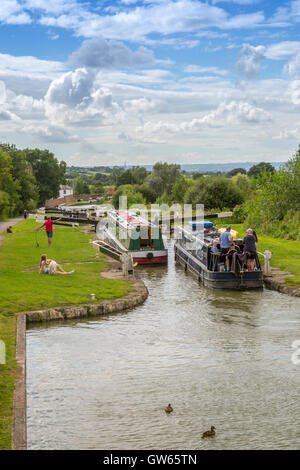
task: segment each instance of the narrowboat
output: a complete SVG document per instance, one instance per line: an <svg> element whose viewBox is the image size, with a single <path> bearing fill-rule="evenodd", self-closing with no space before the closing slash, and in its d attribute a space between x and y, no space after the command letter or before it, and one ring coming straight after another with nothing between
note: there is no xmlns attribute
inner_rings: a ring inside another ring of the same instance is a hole
<svg viewBox="0 0 300 470"><path fill-rule="evenodd" d="M222 254L220 249L219 240L219 232L212 222L208 221L198 223L192 222L187 226L177 228L176 240L174 245L175 255L175 260L179 263L184 266L185 270L189 271L194 274L203 285L211 288L240 290L262 288L263 286L263 274L259 259L256 253L255 258L254 271L245 270L246 256L243 252L243 239L238 238L235 232L234 244L227 254ZM213 253L211 249L214 240L218 240L218 253Z"/></svg>
<svg viewBox="0 0 300 470"><path fill-rule="evenodd" d="M159 226L138 215L134 214L127 210L110 210L105 219L101 224L101 228L96 231L98 238L104 241L120 253L127 253L131 255L134 263L143 265L166 264L168 259L168 252Z"/></svg>

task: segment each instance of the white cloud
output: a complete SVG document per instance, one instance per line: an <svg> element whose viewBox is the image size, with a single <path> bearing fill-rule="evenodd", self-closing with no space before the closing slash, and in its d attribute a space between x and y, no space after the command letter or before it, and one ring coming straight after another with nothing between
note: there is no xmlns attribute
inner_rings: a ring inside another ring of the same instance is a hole
<svg viewBox="0 0 300 470"><path fill-rule="evenodd" d="M300 136L300 122L297 122L294 128L290 129L281 130L278 136L273 137L277 140L297 140L297 144L299 142Z"/></svg>
<svg viewBox="0 0 300 470"><path fill-rule="evenodd" d="M93 39L84 41L80 48L71 55L70 60L71 64L77 67L104 68L118 68L138 66L153 64L154 62L154 57L153 52L148 49L141 47L134 52L122 43L113 40L111 41L106 41L103 37Z"/></svg>
<svg viewBox="0 0 300 470"><path fill-rule="evenodd" d="M268 46L266 49L265 54L267 58L275 60L286 60L300 53L300 42L296 41L284 41Z"/></svg>
<svg viewBox="0 0 300 470"><path fill-rule="evenodd" d="M7 24L26 24L31 22L31 19L29 15L23 11L23 6L16 0L1 0L0 7L0 22Z"/></svg>
<svg viewBox="0 0 300 470"><path fill-rule="evenodd" d="M30 56L15 56L0 53L0 79L5 83L8 88L17 94L28 95L39 99L43 97L47 91L52 79L60 76L62 72L66 71L66 65L57 61L51 61L43 60Z"/></svg>
<svg viewBox="0 0 300 470"><path fill-rule="evenodd" d="M124 100L123 105L126 112L132 115L139 114L159 112L163 112L166 106L164 101L160 100L149 99L144 97L136 99L128 100Z"/></svg>
<svg viewBox="0 0 300 470"><path fill-rule="evenodd" d="M95 74L92 70L78 69L73 72L68 72L52 82L45 97L46 114L52 123L58 122L73 125L82 126L93 125L97 126L102 125L106 121L121 112L118 105L113 101L111 93L109 89L100 87L95 83Z"/></svg>
<svg viewBox="0 0 300 470"><path fill-rule="evenodd" d="M66 70L65 66L62 62L54 61L42 60L32 56L13 56L8 54L4 54L0 53L0 72L7 72L20 73L24 75L47 76L53 77L62 72Z"/></svg>
<svg viewBox="0 0 300 470"><path fill-rule="evenodd" d="M288 3L287 3L283 6L278 7L274 15L269 22L273 25L274 24L280 24L280 22L284 25L288 25L292 23L296 23L300 21L300 0L293 0Z"/></svg>
<svg viewBox="0 0 300 470"><path fill-rule="evenodd" d="M203 67L196 65L190 64L184 68L184 71L188 73L203 74L210 74L224 76L228 75L228 71L220 68L211 66L209 67Z"/></svg>
<svg viewBox="0 0 300 470"><path fill-rule="evenodd" d="M30 134L32 136L36 137L40 142L49 143L63 143L61 144L70 143L75 143L80 141L79 136L69 133L66 129L58 127L52 126L42 125L44 126L38 125L27 125L22 128L22 132L26 134Z"/></svg>
<svg viewBox="0 0 300 470"><path fill-rule="evenodd" d="M300 80L295 80L291 82L289 86L289 92L291 100L293 104L298 105L300 104Z"/></svg>
<svg viewBox="0 0 300 470"><path fill-rule="evenodd" d="M238 60L235 65L235 70L247 78L254 78L258 76L260 72L261 61L266 58L273 60L277 60L288 61L284 66L283 71L291 77L297 77L300 73L300 41L283 41L267 46L260 45L255 47L249 44L244 44L239 54Z"/></svg>
<svg viewBox="0 0 300 470"><path fill-rule="evenodd" d="M235 65L235 69L242 75L248 78L253 78L258 76L260 72L260 64L262 60L265 56L265 46L259 46L255 47L248 44L244 44L238 56L238 60Z"/></svg>
<svg viewBox="0 0 300 470"><path fill-rule="evenodd" d="M101 36L112 39L143 40L149 35L153 33L168 35L179 33L197 32L201 29L207 29L211 27L222 29L234 29L258 27L264 20L264 16L262 12L231 16L222 8L198 1L192 0L173 0L158 3L152 2L148 5L134 7L127 10L118 11L114 14L103 16L83 9L82 4L76 9L72 9L68 14L54 15L43 15L39 21L44 25L73 29L77 35L90 38Z"/></svg>
<svg viewBox="0 0 300 470"><path fill-rule="evenodd" d="M252 105L246 102L238 102L232 101L229 103L221 103L216 110L209 113L199 118L195 118L191 120L178 123L176 122L162 121L154 122L148 121L144 124L136 128L134 134L123 134L123 138L141 140L147 142L162 142L162 139L171 134L179 134L182 138L182 134L189 134L198 133L206 128L220 128L234 125L255 124L271 121L271 115L261 108Z"/></svg>
<svg viewBox="0 0 300 470"><path fill-rule="evenodd" d="M39 10L46 13L51 14L58 15L63 13L67 13L71 11L75 8L76 9L80 9L80 4L75 0L24 0L23 7L29 10Z"/></svg>
<svg viewBox="0 0 300 470"><path fill-rule="evenodd" d="M10 112L5 110L1 110L0 113L0 119L1 121L5 121L12 120L13 118L12 112L11 114Z"/></svg>
<svg viewBox="0 0 300 470"><path fill-rule="evenodd" d="M235 3L241 5L249 5L256 4L261 2L261 0L213 0L212 2L213 4L222 3Z"/></svg>

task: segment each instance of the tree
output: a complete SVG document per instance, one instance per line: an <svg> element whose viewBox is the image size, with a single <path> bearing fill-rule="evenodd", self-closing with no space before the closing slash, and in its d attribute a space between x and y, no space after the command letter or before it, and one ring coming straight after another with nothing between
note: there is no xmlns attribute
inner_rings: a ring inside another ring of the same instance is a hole
<svg viewBox="0 0 300 470"><path fill-rule="evenodd" d="M104 190L105 191L103 183L99 181L95 181L91 188L92 193L99 194L104 194Z"/></svg>
<svg viewBox="0 0 300 470"><path fill-rule="evenodd" d="M169 195L171 193L174 182L175 183L176 179L180 174L179 169L180 171L180 165L157 162L153 167L151 174L146 178L145 183L148 185L160 196L165 192Z"/></svg>
<svg viewBox="0 0 300 470"><path fill-rule="evenodd" d="M135 179L131 169L128 169L124 171L117 176L116 186L118 187L118 186L130 184L131 185L135 183Z"/></svg>
<svg viewBox="0 0 300 470"><path fill-rule="evenodd" d="M44 204L45 200L58 197L60 184L64 184L65 182L66 163L63 161L58 161L51 152L47 150L33 149L25 149L24 152L26 160L30 163L33 174L35 177L38 188L39 196L39 203Z"/></svg>
<svg viewBox="0 0 300 470"><path fill-rule="evenodd" d="M237 174L231 178L231 180L238 188L244 196L245 199L250 197L251 195L255 190L255 181L254 181L245 174L241 174L239 173Z"/></svg>
<svg viewBox="0 0 300 470"><path fill-rule="evenodd" d="M200 178L203 177L203 174L199 172L195 172L196 173L193 173L192 177L195 181L196 180Z"/></svg>
<svg viewBox="0 0 300 470"><path fill-rule="evenodd" d="M225 208L233 209L237 205L242 203L244 199L241 192L231 180L225 177L218 176L216 177L207 177L195 182L187 191L185 195L185 202L195 205L198 204L204 204L205 209L217 209L222 210Z"/></svg>
<svg viewBox="0 0 300 470"><path fill-rule="evenodd" d="M249 200L245 202L245 206L247 213L246 223L259 229L264 233L272 234L274 236L279 236L288 237L291 231L298 231L298 235L294 233L292 239L299 239L300 235L299 227L297 224L297 218L300 213L300 146L297 153L283 166L278 171L271 174L265 170L258 176L256 184L257 188L255 195Z"/></svg>
<svg viewBox="0 0 300 470"><path fill-rule="evenodd" d="M178 203L183 203L185 194L188 187L188 183L186 179L181 175L179 175L176 180L173 186L171 194L172 200L173 202Z"/></svg>
<svg viewBox="0 0 300 470"><path fill-rule="evenodd" d="M0 190L0 220L1 220L7 216L8 214L9 216L10 206L10 202L8 193L4 192L5 191ZM1 159L1 155L0 157Z"/></svg>
<svg viewBox="0 0 300 470"><path fill-rule="evenodd" d="M246 175L247 173L245 169L243 168L237 168L230 170L227 174L226 176L228 177L232 177L238 174L242 174Z"/></svg>
<svg viewBox="0 0 300 470"><path fill-rule="evenodd" d="M143 184L145 180L148 175L148 172L144 167L134 166L131 171L132 171L133 176L134 180L135 183L141 185Z"/></svg>
<svg viewBox="0 0 300 470"><path fill-rule="evenodd" d="M20 190L20 186L18 182L13 179L12 170L12 160L11 156L0 148L0 185L1 195L2 217L5 215L11 216L15 214L18 205L20 200L19 192Z"/></svg>
<svg viewBox="0 0 300 470"><path fill-rule="evenodd" d="M261 162L257 164L252 166L248 171L247 175L250 177L252 177L256 178L265 170L267 173L272 174L276 171L272 164L264 162Z"/></svg>
<svg viewBox="0 0 300 470"><path fill-rule="evenodd" d="M13 179L18 185L18 191L19 197L15 209L16 213L19 213L26 208L29 209L33 209L36 207L38 199L38 189L36 183L35 177L34 177L30 163L26 160L24 152L22 150L18 150L14 145L5 144L1 144L0 146L4 151L10 155L12 163L11 172Z"/></svg>
<svg viewBox="0 0 300 470"><path fill-rule="evenodd" d="M142 185L136 185L134 186L135 190L136 191L142 194L143 198L145 199L147 204L150 204L155 202L157 198L157 193L151 188L145 184L140 184Z"/></svg>
<svg viewBox="0 0 300 470"><path fill-rule="evenodd" d="M135 204L142 204L146 205L146 200L140 192L136 191L134 186L130 185L123 185L118 188L114 193L112 199L112 203L114 207L118 209L119 207L119 197L122 196L127 196L127 206L129 207Z"/></svg>
<svg viewBox="0 0 300 470"><path fill-rule="evenodd" d="M80 176L78 177L77 177L74 183L74 194L78 195L85 194L90 194L90 189L88 184L86 180L81 176Z"/></svg>

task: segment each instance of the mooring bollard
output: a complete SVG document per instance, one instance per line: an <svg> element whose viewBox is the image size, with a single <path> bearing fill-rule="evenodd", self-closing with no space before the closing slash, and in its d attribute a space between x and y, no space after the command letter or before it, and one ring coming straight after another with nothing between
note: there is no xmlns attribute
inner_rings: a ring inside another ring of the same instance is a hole
<svg viewBox="0 0 300 470"><path fill-rule="evenodd" d="M269 250L265 250L264 255L264 273L265 275L269 275L270 271L270 260L272 256L272 254Z"/></svg>
<svg viewBox="0 0 300 470"><path fill-rule="evenodd" d="M122 271L125 278L128 279L128 275L131 274L133 274L133 267L132 256L128 254L125 253L121 255L120 258L122 265Z"/></svg>

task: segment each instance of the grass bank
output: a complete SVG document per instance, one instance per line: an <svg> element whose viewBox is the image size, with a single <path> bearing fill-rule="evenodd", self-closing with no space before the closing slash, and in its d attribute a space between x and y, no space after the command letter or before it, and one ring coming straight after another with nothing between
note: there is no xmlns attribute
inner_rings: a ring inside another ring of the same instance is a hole
<svg viewBox="0 0 300 470"><path fill-rule="evenodd" d="M42 309L66 305L76 305L90 303L90 294L94 293L96 297L94 303L122 297L130 291L130 282L101 278L100 273L109 266L106 257L93 249L89 241L92 237L83 233L76 229L54 226L53 246L48 249L47 238L44 232L37 232L37 239L40 246L36 247L36 238L32 230L39 226L34 220L28 219L13 227L13 234L6 234L0 249L0 338L6 345L6 364L0 364L0 450L9 449L11 445L11 434L13 395L16 371L15 350L16 316L18 312ZM39 265L40 256L44 253L61 264L70 263L64 266L66 271L74 269L75 273L69 276L55 276L39 275L39 270L31 270Z"/></svg>
<svg viewBox="0 0 300 470"><path fill-rule="evenodd" d="M277 267L281 270L288 271L295 276L285 279L285 284L292 286L300 286L300 243L296 241L291 241L278 238L274 238L257 233L258 237L258 249L262 254L266 249L272 252L271 266ZM238 231L240 237L244 237L246 232L241 224L231 224L233 229ZM224 226L228 225L228 218L224 221L218 218L215 222L218 227Z"/></svg>

